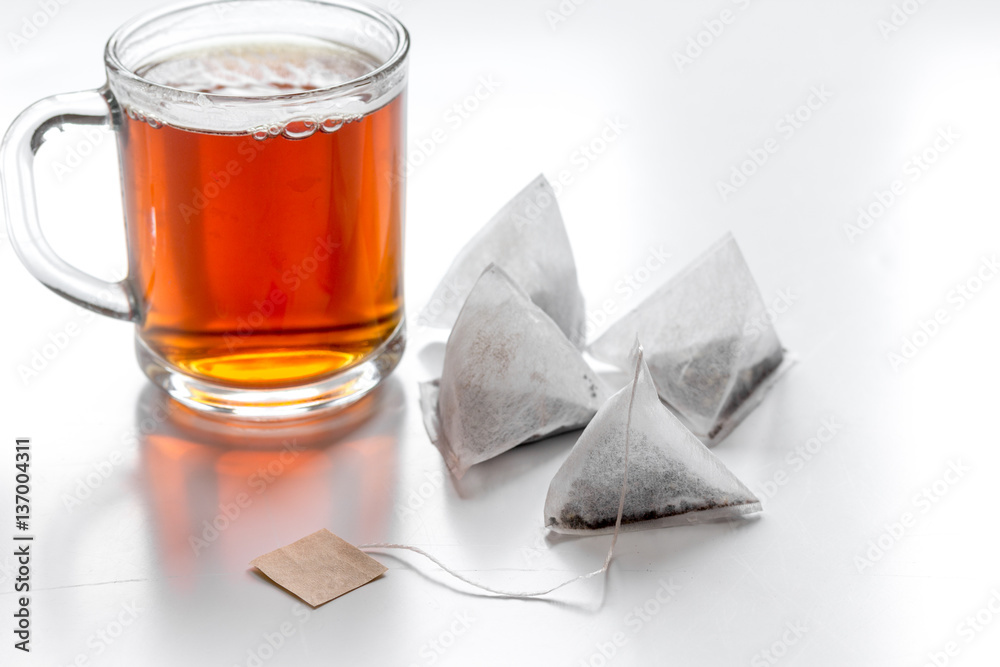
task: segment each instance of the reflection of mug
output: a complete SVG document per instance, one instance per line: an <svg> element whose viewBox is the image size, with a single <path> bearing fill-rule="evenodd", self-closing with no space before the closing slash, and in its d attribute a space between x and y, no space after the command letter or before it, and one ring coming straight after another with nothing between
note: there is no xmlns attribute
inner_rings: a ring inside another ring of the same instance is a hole
<svg viewBox="0 0 1000 667"><path fill-rule="evenodd" d="M309 0L230 0L165 8L133 19L112 36L104 53L108 82L101 90L53 96L31 106L11 125L2 148L3 186L11 240L22 261L43 284L85 308L137 323L137 355L146 374L175 398L193 407L248 416L276 416L352 402L379 383L396 366L404 346L402 252L405 97L408 37L403 25L381 10L356 3ZM31 164L48 130L70 124L111 125L118 139L129 261L129 277L118 283L106 283L65 263L42 237L35 204Z"/></svg>
<svg viewBox="0 0 1000 667"><path fill-rule="evenodd" d="M189 576L219 571L219 567L243 569L251 558L325 526L357 543L381 541L394 517L394 490L398 485L399 434L406 421L406 402L399 378L389 378L380 389L333 415L321 414L293 420L250 421L209 415L176 403L151 386L141 392L136 405L134 434L140 459L139 470L144 510L151 513L143 524L153 531L162 568L171 578L163 584L173 593L191 584Z"/></svg>

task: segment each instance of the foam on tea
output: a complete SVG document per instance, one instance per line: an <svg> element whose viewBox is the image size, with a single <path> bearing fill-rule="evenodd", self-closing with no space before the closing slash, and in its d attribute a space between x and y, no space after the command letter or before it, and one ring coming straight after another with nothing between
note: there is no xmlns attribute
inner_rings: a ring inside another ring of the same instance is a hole
<svg viewBox="0 0 1000 667"><path fill-rule="evenodd" d="M632 354L633 381L611 397L584 430L570 454L551 482L544 507L545 525L559 533L601 533L613 531L620 511L622 531L687 524L703 521L736 517L761 510L759 499L659 401L657 390L640 348L635 347Z"/></svg>
<svg viewBox="0 0 1000 667"><path fill-rule="evenodd" d="M605 384L587 364L578 349L568 340L553 320L529 299L528 295L500 268L491 264L483 273L467 299L448 340L441 380L421 385L421 405L428 434L441 451L451 472L460 478L470 466L496 456L520 444L586 425L606 398Z"/></svg>
<svg viewBox="0 0 1000 667"><path fill-rule="evenodd" d="M347 46L320 40L303 38L270 38L265 41L263 37L252 43L218 41L196 48L188 48L138 68L137 73L152 82L184 90L222 95L245 96L276 95L303 92L336 85L364 76L378 67L380 62L368 54Z"/></svg>
<svg viewBox="0 0 1000 667"><path fill-rule="evenodd" d="M138 332L146 353L196 378L243 387L274 388L326 379L364 359L397 336L403 319L402 244L403 190L397 179L404 157L404 99L401 93L371 113L336 126L306 125L292 133L287 126L262 135L208 133L143 121L142 111L129 109L120 140L125 213L128 219L130 267L144 319ZM376 62L362 52L322 41L297 40L218 44L174 54L142 68L145 77L177 88L233 95L270 95L311 90L355 78L372 70Z"/></svg>

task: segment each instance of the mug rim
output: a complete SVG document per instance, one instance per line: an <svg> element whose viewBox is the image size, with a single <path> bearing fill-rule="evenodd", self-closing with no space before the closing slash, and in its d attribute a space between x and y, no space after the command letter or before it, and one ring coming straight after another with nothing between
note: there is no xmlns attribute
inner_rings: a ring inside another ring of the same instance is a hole
<svg viewBox="0 0 1000 667"><path fill-rule="evenodd" d="M164 91L173 95L188 95L217 102L227 106L243 102L256 103L287 100L304 102L313 98L329 98L351 93L387 77L404 62L409 50L409 35L402 23L391 14L374 5L354 0L281 0L291 2L351 10L367 16L390 28L396 38L396 46L392 54L381 65L361 76L343 82L306 91L268 95L225 95L217 93L205 93L155 82L139 74L122 62L118 52L119 45L125 38L138 29L173 15L203 7L232 4L263 4L274 0L190 0L172 4L140 13L119 26L107 41L104 51L104 62L109 71L133 84L137 84L149 89Z"/></svg>

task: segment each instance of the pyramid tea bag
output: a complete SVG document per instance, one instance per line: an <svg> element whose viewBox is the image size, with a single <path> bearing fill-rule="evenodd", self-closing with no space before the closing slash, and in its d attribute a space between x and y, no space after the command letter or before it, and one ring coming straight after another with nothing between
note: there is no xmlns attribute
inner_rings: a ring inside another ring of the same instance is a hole
<svg viewBox="0 0 1000 667"><path fill-rule="evenodd" d="M633 353L634 380L611 397L585 429L568 457L551 482L545 503L544 520L549 528L561 533L601 533L614 531L618 515L626 466L626 437L628 433L627 482L621 521L622 531L694 523L708 520L729 518L762 510L760 502L659 400L650 372L637 345Z"/></svg>
<svg viewBox="0 0 1000 667"><path fill-rule="evenodd" d="M627 353L636 335L646 344L646 360L662 399L673 408L697 436L711 445L722 439L760 400L766 390L789 364L770 319L765 316L765 303L734 238L728 233L690 265L609 328L589 349L593 357L627 369Z"/></svg>
<svg viewBox="0 0 1000 667"><path fill-rule="evenodd" d="M526 291L534 303L552 318L568 338L577 346L583 346L585 334L585 313L583 297L578 284L576 267L566 231L553 190L544 176L539 175L499 211L461 250L417 319L420 324L441 328L451 328L475 282L489 264L497 264Z"/></svg>
<svg viewBox="0 0 1000 667"><path fill-rule="evenodd" d="M438 381L421 384L421 405L428 434L441 451L451 472L460 478L470 466L496 456L520 444L587 425L608 394L602 380L585 362L580 352L556 325L500 267L489 265L474 286L452 330L446 346L442 377Z"/></svg>

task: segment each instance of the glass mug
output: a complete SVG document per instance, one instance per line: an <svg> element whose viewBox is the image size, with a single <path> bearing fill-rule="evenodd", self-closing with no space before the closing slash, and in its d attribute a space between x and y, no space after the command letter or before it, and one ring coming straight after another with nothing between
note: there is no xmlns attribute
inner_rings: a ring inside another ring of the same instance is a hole
<svg viewBox="0 0 1000 667"><path fill-rule="evenodd" d="M186 405L202 410L259 418L280 417L353 402L376 386L397 365L405 344L403 309L403 247L405 128L408 36L404 27L388 13L360 3L317 0L225 0L179 5L141 15L119 28L108 41L104 55L108 81L101 89L46 97L25 110L9 128L0 155L9 237L21 261L45 286L83 307L136 324L136 350L141 367L152 382ZM128 276L117 284L103 281L64 262L45 241L37 215L31 163L48 130L69 124L108 125L117 138L128 254Z"/></svg>

